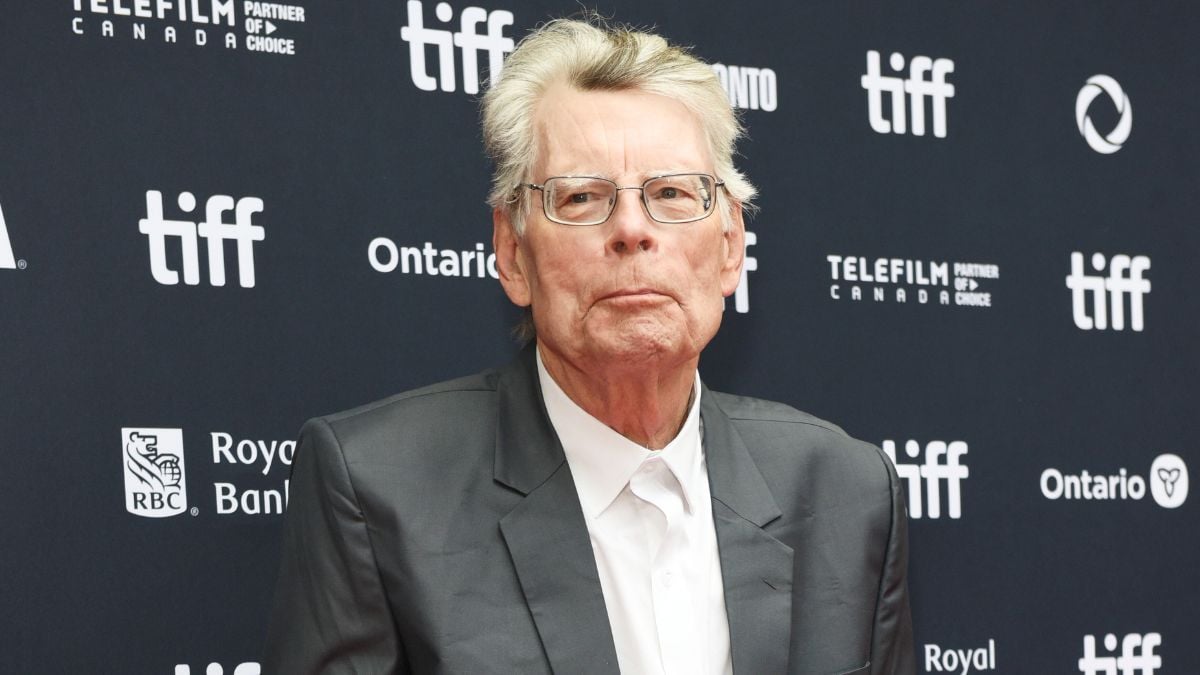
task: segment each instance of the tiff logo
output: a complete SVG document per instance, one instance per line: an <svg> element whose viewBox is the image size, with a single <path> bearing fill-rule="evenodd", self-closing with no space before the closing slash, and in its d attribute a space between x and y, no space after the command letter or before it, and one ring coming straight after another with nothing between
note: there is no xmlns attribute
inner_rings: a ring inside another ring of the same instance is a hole
<svg viewBox="0 0 1200 675"><path fill-rule="evenodd" d="M1161 657L1155 653L1155 647L1162 645L1161 635L1157 633L1139 634L1126 634L1121 641L1121 656L1096 656L1096 638L1091 635L1084 636L1084 656L1078 660L1079 671L1085 675L1151 675L1162 666ZM1110 633L1104 637L1104 649L1114 654L1118 644L1117 636Z"/></svg>
<svg viewBox="0 0 1200 675"><path fill-rule="evenodd" d="M247 662L236 665L231 672L231 675L260 675L261 671L261 667L259 663L255 662ZM203 675L225 675L225 669L218 663L210 663L203 672ZM183 664L175 665L174 675L192 675L192 671L189 665Z"/></svg>
<svg viewBox="0 0 1200 675"><path fill-rule="evenodd" d="M955 95L955 86L946 82L946 75L955 71L953 60L944 58L932 59L926 56L915 56L909 63L909 79L881 75L880 52L871 49L867 53L867 73L861 77L861 85L868 93L869 121L873 130L882 134L905 134L908 127L905 102L906 92L911 103L911 127L913 135L922 136L926 133L925 98L932 98L932 124L934 137L945 138L947 134L947 100ZM889 62L893 71L901 72L905 65L905 57L897 52L891 54ZM890 93L891 120L885 118L883 112L883 92Z"/></svg>
<svg viewBox="0 0 1200 675"><path fill-rule="evenodd" d="M1151 283L1142 274L1152 266L1148 256L1113 255L1110 262L1102 253L1094 253L1091 258L1091 265L1094 271L1101 272L1108 266L1108 276L1092 276L1084 273L1083 253L1073 252L1071 256L1071 274L1066 277L1066 285L1072 292L1072 305L1074 322L1078 328L1085 330L1104 330L1108 327L1110 314L1112 330L1125 330L1125 307L1124 296L1129 294L1130 324L1133 331L1140 332L1144 329L1143 296L1151 291ZM1087 297L1089 290L1092 296L1093 313L1089 315L1087 308Z"/></svg>
<svg viewBox="0 0 1200 675"><path fill-rule="evenodd" d="M487 51L489 76L495 78L501 72L504 55L514 50L514 40L503 35L504 27L513 25L514 15L506 10L489 11L475 6L465 8L460 15L460 28L459 32L425 27L422 1L408 0L407 5L407 25L401 28L401 39L409 43L411 77L414 84L423 91L433 91L439 87L445 92L454 92L456 88L454 47L459 47L462 54L463 92L469 94L478 94L480 80L477 52ZM426 64L426 46L436 46L439 76L430 76ZM435 9L436 18L444 24L453 20L453 10L449 3L439 2ZM480 23L486 23L486 34L480 34L476 29Z"/></svg>
<svg viewBox="0 0 1200 675"><path fill-rule="evenodd" d="M946 482L948 513L950 519L961 519L961 482L969 476L969 468L959 460L969 451L967 443L960 441L947 442L941 441L931 441L924 447L924 462L920 464L902 464L897 462L895 441L884 440L881 447L895 465L899 476L906 481L909 518L920 519L927 512L930 519L941 518L941 483ZM922 448L916 440L907 440L903 450L909 458L915 459L921 456ZM922 496L922 485L924 481L925 500ZM922 508L927 499L928 509Z"/></svg>
<svg viewBox="0 0 1200 675"><path fill-rule="evenodd" d="M255 287L255 273L253 253L254 242L265 240L264 228L252 223L252 215L263 211L263 201L256 197L247 197L236 200L227 195L214 195L207 200L205 207L205 221L198 223L189 221L164 219L162 193L156 190L148 190L146 194L146 218L139 221L139 231L148 236L151 271L155 280L164 285L178 285L179 273L168 266L166 250L167 237L179 238L182 249L183 281L188 285L200 284L198 246L197 237L206 239L210 285L223 287L226 282L224 240L234 240L237 244L239 283L243 288ZM195 196L187 191L180 193L176 203L184 213L192 213L198 205ZM223 213L234 210L234 223L224 223Z"/></svg>
<svg viewBox="0 0 1200 675"><path fill-rule="evenodd" d="M749 313L749 288L748 273L758 269L758 262L756 258L749 255L749 247L757 244L757 238L755 232L747 231L744 234L744 243L745 255L741 272L741 278L734 295L735 303L735 309L737 313Z"/></svg>

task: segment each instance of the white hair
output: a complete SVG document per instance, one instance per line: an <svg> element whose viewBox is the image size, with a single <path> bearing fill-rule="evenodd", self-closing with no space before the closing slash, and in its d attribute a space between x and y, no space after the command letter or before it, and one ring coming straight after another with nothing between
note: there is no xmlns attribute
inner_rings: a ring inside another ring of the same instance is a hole
<svg viewBox="0 0 1200 675"><path fill-rule="evenodd" d="M522 232L530 201L517 186L529 181L537 150L533 115L539 99L551 85L563 81L579 90L637 90L664 96L682 103L700 121L718 179L723 180L732 204L717 191L724 229L730 228L732 211L739 206L751 210L756 188L733 165L734 144L744 131L713 69L682 47L670 45L663 37L622 26L609 26L593 15L585 21L558 18L539 27L523 38L481 100L484 144L495 165L489 204L496 209L506 209L518 234Z"/></svg>

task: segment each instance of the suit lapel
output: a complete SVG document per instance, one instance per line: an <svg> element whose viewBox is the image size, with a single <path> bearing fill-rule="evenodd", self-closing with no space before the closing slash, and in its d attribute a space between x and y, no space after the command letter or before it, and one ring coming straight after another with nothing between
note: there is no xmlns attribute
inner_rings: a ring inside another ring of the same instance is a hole
<svg viewBox="0 0 1200 675"><path fill-rule="evenodd" d="M732 659L734 673L787 673L790 647L793 564L793 550L761 529L782 515L758 469L741 439L707 387L701 395L701 413L704 425L704 442L729 625Z"/></svg>
<svg viewBox="0 0 1200 675"><path fill-rule="evenodd" d="M500 527L552 670L567 673L618 673L615 648L585 520L566 458L544 410L531 346L515 362L501 372L498 387L499 407L494 478L525 496L500 522Z"/></svg>

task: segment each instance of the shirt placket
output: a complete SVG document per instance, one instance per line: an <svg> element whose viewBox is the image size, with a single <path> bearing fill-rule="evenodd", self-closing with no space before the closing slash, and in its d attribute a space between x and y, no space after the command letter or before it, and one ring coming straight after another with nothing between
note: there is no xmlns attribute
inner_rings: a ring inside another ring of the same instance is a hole
<svg viewBox="0 0 1200 675"><path fill-rule="evenodd" d="M651 552L650 578L655 621L662 658L663 672L668 675L702 673L700 636L696 631L696 609L688 581L686 553L689 549L686 507L681 485L667 465L658 456L646 459L630 481L631 493L656 508L665 523L657 548Z"/></svg>

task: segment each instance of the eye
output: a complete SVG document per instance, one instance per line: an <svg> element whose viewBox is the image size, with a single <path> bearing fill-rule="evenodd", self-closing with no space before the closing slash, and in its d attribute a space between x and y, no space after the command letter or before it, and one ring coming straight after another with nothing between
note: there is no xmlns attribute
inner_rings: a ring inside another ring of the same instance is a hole
<svg viewBox="0 0 1200 675"><path fill-rule="evenodd" d="M560 207L586 206L604 201L605 195L595 190L590 190L586 188L578 188L573 190L564 192L556 196L555 201L556 205Z"/></svg>
<svg viewBox="0 0 1200 675"><path fill-rule="evenodd" d="M557 209L571 209L577 212L582 209L591 209L599 207L611 199L612 185L598 179L584 178L555 178L550 180L546 194L550 204Z"/></svg>
<svg viewBox="0 0 1200 675"><path fill-rule="evenodd" d="M656 201L665 201L694 200L695 196L686 186L678 184L666 184L668 185L651 186L649 197Z"/></svg>

